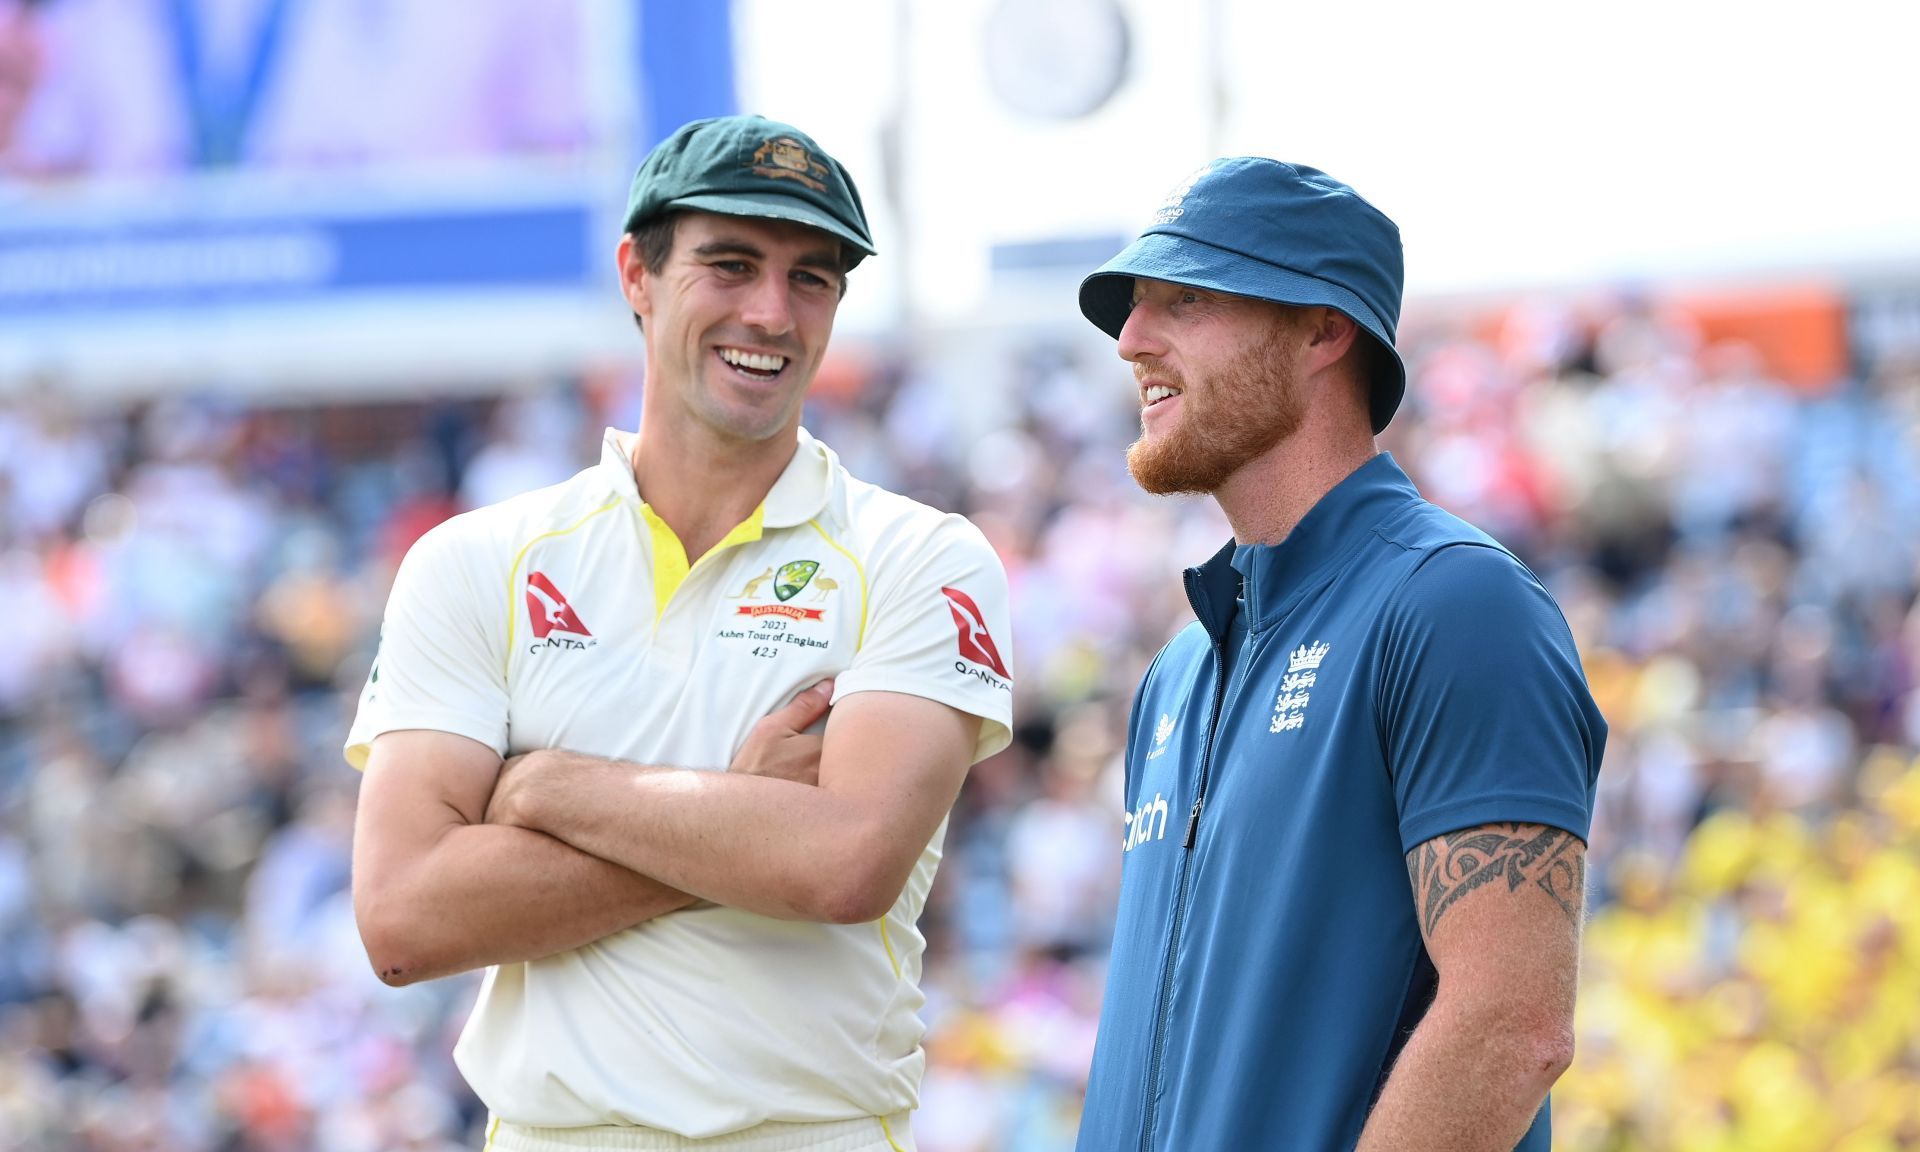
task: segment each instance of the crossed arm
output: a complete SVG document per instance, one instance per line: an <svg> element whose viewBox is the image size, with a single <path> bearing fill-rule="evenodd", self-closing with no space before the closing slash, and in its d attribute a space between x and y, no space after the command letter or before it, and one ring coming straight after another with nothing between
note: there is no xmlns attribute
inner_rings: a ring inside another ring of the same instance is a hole
<svg viewBox="0 0 1920 1152"><path fill-rule="evenodd" d="M387 983L404 984L494 964L529 960L574 948L703 898L773 915L822 920L875 918L889 908L961 786L978 731L979 719L923 698L887 693L855 693L834 707L823 739L803 730L826 709L826 695L807 693L759 723L729 772L658 768L546 750L503 763L490 747L447 733L413 730L386 733L374 741L361 791L354 847L354 905L362 936L375 970Z"/></svg>
<svg viewBox="0 0 1920 1152"><path fill-rule="evenodd" d="M863 691L837 704L824 734L816 788L788 780L730 773L690 772L552 752L532 754L504 776L488 810L489 821L543 832L580 850L716 903L778 918L847 923L878 919L895 903L920 855L957 797L978 733L980 718L916 696Z"/></svg>
<svg viewBox="0 0 1920 1152"><path fill-rule="evenodd" d="M1427 1149L1455 1152L1509 1152L1525 1134L1548 1091L1573 1059L1572 1025L1583 902L1585 845L1569 832L1540 824L1498 824L1467 829L1428 840L1406 857L1420 928L1438 976L1435 999L1403 1050L1365 1127L1356 1152Z"/></svg>

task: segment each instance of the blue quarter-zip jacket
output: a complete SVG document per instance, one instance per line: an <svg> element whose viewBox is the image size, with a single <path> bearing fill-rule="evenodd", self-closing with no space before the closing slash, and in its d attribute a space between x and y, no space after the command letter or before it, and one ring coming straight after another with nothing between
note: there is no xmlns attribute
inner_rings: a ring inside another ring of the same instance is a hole
<svg viewBox="0 0 1920 1152"><path fill-rule="evenodd" d="M1606 729L1588 691L1567 624L1549 594L1517 559L1484 534L1423 500L1390 456L1378 456L1343 481L1278 546L1230 546L1185 577L1196 620L1160 652L1135 697L1127 746L1123 880L1110 971L1078 1146L1081 1152L1352 1149L1394 1058L1431 1000L1434 976L1417 924L1405 854L1432 837L1491 822L1541 822L1586 838ZM1548 1152L1550 1123L1544 1107L1519 1149Z"/></svg>

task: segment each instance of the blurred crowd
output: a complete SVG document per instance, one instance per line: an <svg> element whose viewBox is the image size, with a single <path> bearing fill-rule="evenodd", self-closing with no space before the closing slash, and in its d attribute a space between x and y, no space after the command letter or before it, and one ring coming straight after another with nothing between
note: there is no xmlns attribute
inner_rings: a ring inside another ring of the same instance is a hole
<svg viewBox="0 0 1920 1152"><path fill-rule="evenodd" d="M359 948L347 892L356 777L338 752L395 563L420 532L455 511L562 478L592 460L602 424L634 425L642 388L596 378L463 401L301 409L188 397L89 408L48 382L0 395L0 600L9 622L0 691L0 1152L429 1152L478 1147L479 1110L448 1059L474 977L391 990L374 979ZM1405 341L1414 383L1385 443L1433 498L1514 547L1561 599L1612 732L1593 832L1578 1058L1555 1096L1558 1146L1576 1152L1920 1148L1920 368L1889 363L1816 389L1782 385L1750 348L1706 342L1682 315L1626 298L1527 304L1492 325L1410 324ZM924 1152L1070 1149L1095 1030L1120 859L1121 740L1131 692L1153 651L1189 618L1178 575L1230 535L1209 501L1141 496L1122 463L1137 420L1131 379L1107 349L1034 339L1011 359L986 406L974 366L878 357L861 387L822 390L805 419L859 475L977 519L1012 578L1017 715L1014 746L975 768L958 803L926 921L929 1069L915 1131Z"/></svg>

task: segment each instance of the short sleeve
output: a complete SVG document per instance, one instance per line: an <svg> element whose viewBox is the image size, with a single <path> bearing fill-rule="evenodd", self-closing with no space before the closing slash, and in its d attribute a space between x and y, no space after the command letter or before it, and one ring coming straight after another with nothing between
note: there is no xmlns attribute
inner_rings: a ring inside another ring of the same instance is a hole
<svg viewBox="0 0 1920 1152"><path fill-rule="evenodd" d="M1551 596L1522 564L1500 549L1478 545L1458 545L1441 549L1409 576L1385 609L1376 707L1399 815L1403 852L1437 835L1488 823L1524 822L1551 825L1587 838L1606 727L1586 684L1569 628Z"/></svg>
<svg viewBox="0 0 1920 1152"><path fill-rule="evenodd" d="M921 541L881 551L868 575L874 590L864 640L847 669L836 677L835 700L859 691L887 691L922 696L983 718L973 761L977 762L1004 748L1011 740L1012 702L1009 595L1005 570L983 535L965 518L947 515Z"/></svg>
<svg viewBox="0 0 1920 1152"><path fill-rule="evenodd" d="M509 716L504 643L508 606L504 571L496 582L484 579L491 567L475 553L472 527L460 517L434 528L415 543L399 567L384 615L379 647L346 741L345 757L356 768L363 770L373 739L384 732L407 729L430 729L466 736L506 754ZM490 583L498 583L490 599L486 594Z"/></svg>

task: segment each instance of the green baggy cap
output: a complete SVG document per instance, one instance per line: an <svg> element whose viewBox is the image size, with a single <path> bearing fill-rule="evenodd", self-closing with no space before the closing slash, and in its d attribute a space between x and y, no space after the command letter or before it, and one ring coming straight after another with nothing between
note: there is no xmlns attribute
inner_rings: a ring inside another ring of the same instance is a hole
<svg viewBox="0 0 1920 1152"><path fill-rule="evenodd" d="M684 125L647 155L633 178L624 229L629 232L663 211L678 209L792 221L825 231L850 245L848 268L875 252L859 193L844 166L793 126L751 114L698 120Z"/></svg>

